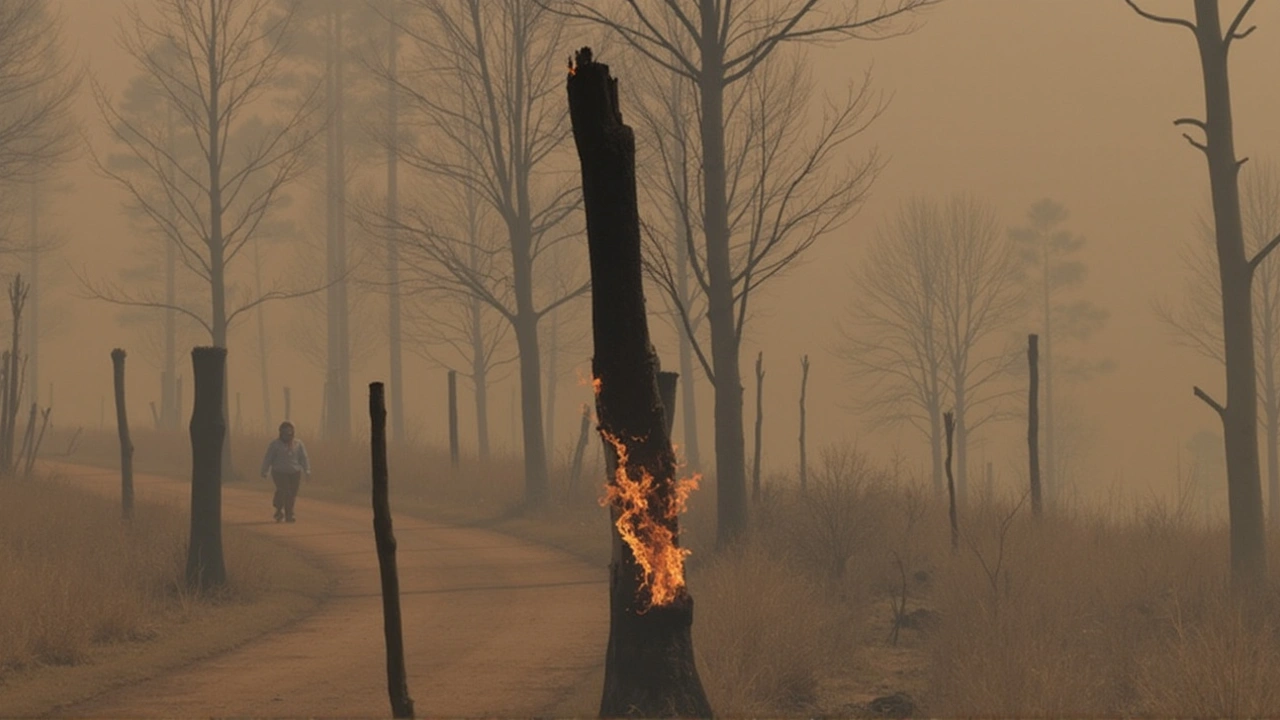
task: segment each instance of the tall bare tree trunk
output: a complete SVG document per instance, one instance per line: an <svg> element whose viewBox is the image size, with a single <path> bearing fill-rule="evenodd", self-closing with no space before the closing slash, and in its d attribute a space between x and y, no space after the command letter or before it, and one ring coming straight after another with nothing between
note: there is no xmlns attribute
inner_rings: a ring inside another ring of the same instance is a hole
<svg viewBox="0 0 1280 720"><path fill-rule="evenodd" d="M264 417L264 430L269 432L273 426L271 407L269 369L265 311L265 304L259 304L255 311L257 325L259 368ZM261 240L255 237L252 242L254 247L254 272L256 297L263 297L262 274Z"/></svg>
<svg viewBox="0 0 1280 720"><path fill-rule="evenodd" d="M949 498L949 513L951 548L953 554L959 552L959 538L957 498L956 485L952 468L953 450L953 439L955 426L954 413L949 411L943 414L946 439L946 453L945 466Z"/></svg>
<svg viewBox="0 0 1280 720"><path fill-rule="evenodd" d="M550 335L547 354L545 420L544 425L547 457L550 463L555 464L555 410L558 391L559 321L558 308L550 313Z"/></svg>
<svg viewBox="0 0 1280 720"><path fill-rule="evenodd" d="M1237 586L1256 586L1266 577L1266 549L1257 434L1257 398L1252 305L1252 281L1255 264L1246 256L1239 200L1238 173L1240 162L1235 155L1228 67L1229 36L1223 36L1217 0L1195 0L1195 30L1202 66L1206 107L1204 151L1208 162L1221 284L1227 399L1225 406L1210 401L1223 421L1228 478L1228 500L1231 529L1231 566ZM1208 395L1197 388L1197 393L1208 400Z"/></svg>
<svg viewBox="0 0 1280 720"><path fill-rule="evenodd" d="M407 684L396 555L397 543L394 535L389 496L389 472L387 458L386 427L386 412L383 383L375 382L370 384L371 448L371 479L374 534L380 573L384 621L384 634L389 698L394 718L413 718L414 708Z"/></svg>
<svg viewBox="0 0 1280 720"><path fill-rule="evenodd" d="M799 404L799 475L801 491L805 490L807 486L807 457L806 434L806 399L807 383L809 372L809 361L807 353L801 360L802 375Z"/></svg>
<svg viewBox="0 0 1280 720"><path fill-rule="evenodd" d="M177 386L178 359L177 352L177 258L177 244L170 239L165 242L165 299L166 307L164 311L164 369L162 373L161 405L162 423L166 429L177 430L181 425L180 392ZM175 127L172 102L166 102L166 129L165 140L169 157L175 157ZM176 225L175 211L170 209L170 221Z"/></svg>
<svg viewBox="0 0 1280 720"><path fill-rule="evenodd" d="M481 462L487 462L490 458L490 435L487 410L488 378L488 363L486 355L487 349L484 342L482 319L483 307L478 298L471 298L469 308L472 344L472 372L477 428L478 455Z"/></svg>
<svg viewBox="0 0 1280 720"><path fill-rule="evenodd" d="M758 502L760 498L760 491L762 448L763 402L763 384L765 372L763 368L763 352L759 351L755 366L756 388L756 408L754 438L754 459L752 473L752 502Z"/></svg>
<svg viewBox="0 0 1280 720"><path fill-rule="evenodd" d="M1028 337L1028 360L1029 374L1028 421L1027 434L1029 454L1029 476L1032 511L1035 516L1040 517L1042 510L1041 466L1039 454L1039 419L1038 396L1039 387L1038 356L1038 336L1031 333Z"/></svg>
<svg viewBox="0 0 1280 720"><path fill-rule="evenodd" d="M615 455L618 466L610 481L615 493L626 493L623 484L644 495L643 520L661 526L666 532L645 537L637 544L645 551L679 555L676 459L667 429L657 381L658 360L651 345L644 301L639 218L636 192L634 135L618 113L616 80L610 77L607 66L591 62L589 50L582 50L568 85L570 117L581 166L592 282L593 376L600 382L596 400L601 431ZM621 540L616 523L622 521L617 494L612 508L614 561L610 565L610 623L600 715L604 717L709 716L713 715L697 673L692 642L693 603L681 575L647 578L629 544ZM639 485L646 473L652 482Z"/></svg>
<svg viewBox="0 0 1280 720"><path fill-rule="evenodd" d="M335 439L346 440L350 438L350 357L349 334L349 290L346 275L347 250L346 243L346 203L344 95L345 54L343 24L343 6L336 5L329 11L329 27L327 69L330 113L328 171L329 262L328 327L328 375L330 383L326 409L326 432Z"/></svg>
<svg viewBox="0 0 1280 720"><path fill-rule="evenodd" d="M112 351L113 378L118 434L121 456L121 482L122 518L129 521L133 516L134 502L133 471L132 461L133 455L133 447L131 442L127 416L125 388L125 364L126 354L124 350L117 348ZM32 417L34 421L34 404Z"/></svg>
<svg viewBox="0 0 1280 720"><path fill-rule="evenodd" d="M955 465L954 474L957 498L961 506L967 505L967 425L966 421L967 407L967 389L964 382L958 380L955 384L953 413L954 417ZM958 368L952 377L960 378L962 374Z"/></svg>
<svg viewBox="0 0 1280 720"><path fill-rule="evenodd" d="M189 543L186 570L186 581L190 588L203 591L223 586L226 580L221 531L221 510L222 446L227 433L224 409L224 389L226 349L221 347L197 347L192 352L195 398L189 432L192 446L192 471Z"/></svg>
<svg viewBox="0 0 1280 720"><path fill-rule="evenodd" d="M405 443L401 314L401 300L399 282L399 246L395 239L393 230L387 244L388 313L388 331L390 374L390 402L392 422L392 437L397 444ZM387 85L388 123L387 174L386 214L393 229L398 221L398 109L397 74L398 38L395 2L389 7L388 38L388 80Z"/></svg>
<svg viewBox="0 0 1280 720"><path fill-rule="evenodd" d="M679 375L685 379L681 389L682 413L684 424L685 457L691 467L700 469L701 463L698 436L696 391L692 341L684 331L678 333ZM676 292L682 307L690 308L689 274L690 270L689 246L693 229L686 221L678 230L675 246ZM685 177L686 182L680 183L677 191L681 195L674 199L673 218L687 218L690 205L687 191L688 183ZM688 122L688 118L683 115L682 97L677 90L672 107L673 128ZM677 152L677 160L682 173L687 173L688 160L685 142L680 142ZM682 320L678 316L674 319L676 327L682 327Z"/></svg>
<svg viewBox="0 0 1280 720"><path fill-rule="evenodd" d="M449 370L447 375L448 393L448 432L451 468L457 469L460 461L458 422L457 373L453 370Z"/></svg>
<svg viewBox="0 0 1280 720"><path fill-rule="evenodd" d="M1061 490L1056 472L1055 441L1055 421L1053 397L1052 320L1049 280L1049 257L1046 249L1044 261L1044 282L1043 299L1044 326L1042 358L1044 369L1043 377L1044 399L1044 444L1045 454L1042 480L1045 499L1052 505Z"/></svg>
<svg viewBox="0 0 1280 720"><path fill-rule="evenodd" d="M727 195L727 170L724 131L724 88L718 79L725 76L723 50L718 41L718 12L712 0L701 0L703 42L701 49L703 80L701 88L701 143L703 150L703 221L706 251L706 270L709 284L707 317L710 327L715 413L715 442L717 497L717 546L722 547L731 543L746 529L747 507L743 397L732 275Z"/></svg>
<svg viewBox="0 0 1280 720"><path fill-rule="evenodd" d="M30 221L29 234L30 252L28 260L28 281L30 290L26 315L27 355L29 366L27 377L28 394L32 402L39 403L39 342L40 302L42 291L42 282L40 278L40 255L38 230L40 206L39 181L34 179L30 184L31 194Z"/></svg>

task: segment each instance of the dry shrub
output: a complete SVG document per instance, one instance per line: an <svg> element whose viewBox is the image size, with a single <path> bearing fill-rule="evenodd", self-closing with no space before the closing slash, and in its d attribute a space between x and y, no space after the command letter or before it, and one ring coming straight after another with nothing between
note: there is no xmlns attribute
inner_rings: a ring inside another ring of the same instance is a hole
<svg viewBox="0 0 1280 720"><path fill-rule="evenodd" d="M201 601L184 590L185 551L189 526L185 509L173 505L138 503L132 522L121 522L119 500L52 479L0 483L0 577L4 578L5 599L0 605L0 676L33 665L82 663L95 644L144 640L155 636L160 619L192 611ZM252 600L267 588L278 562L263 557L263 548L236 532L224 535L230 587L208 601L235 602Z"/></svg>
<svg viewBox="0 0 1280 720"><path fill-rule="evenodd" d="M793 713L813 706L820 677L836 656L844 630L837 608L821 587L793 565L758 542L748 542L711 560L690 577L690 588L696 600L695 645L700 661L700 675L717 715L731 717Z"/></svg>
<svg viewBox="0 0 1280 720"><path fill-rule="evenodd" d="M965 716L1098 715L1192 715L1275 714L1277 693L1261 686L1279 672L1276 633L1268 623L1247 630L1229 613L1224 594L1227 549L1225 530L1194 524L1159 503L1145 505L1128 517L1091 517L1081 512L1048 514L1037 524L1025 508L1014 515L1014 503L971 509L962 519L962 552L944 560L932 601L941 613L942 625L928 643L934 692L930 705L935 712Z"/></svg>
<svg viewBox="0 0 1280 720"><path fill-rule="evenodd" d="M1137 682L1141 714L1154 716L1227 717L1280 717L1280 685L1275 681L1280 675L1280 630L1274 616L1263 613L1255 614L1232 603L1222 591L1208 593L1205 607L1185 613L1180 605L1171 621L1174 632L1154 654L1143 660Z"/></svg>
<svg viewBox="0 0 1280 720"><path fill-rule="evenodd" d="M0 483L0 577L5 577L5 602L0 604L0 673L34 664L71 664L81 661L93 643L134 640L151 636L153 618L165 607L181 565L174 565L185 544L186 525L172 508L139 504L132 524L121 523L118 502L52 481Z"/></svg>

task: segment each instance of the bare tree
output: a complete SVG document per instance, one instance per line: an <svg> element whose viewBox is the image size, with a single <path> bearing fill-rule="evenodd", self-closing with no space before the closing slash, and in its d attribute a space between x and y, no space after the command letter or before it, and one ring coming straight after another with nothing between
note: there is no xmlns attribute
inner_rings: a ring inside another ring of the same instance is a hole
<svg viewBox="0 0 1280 720"><path fill-rule="evenodd" d="M46 177L51 167L70 158L78 145L72 113L81 75L70 63L62 49L62 19L48 0L9 0L0 4L0 183L23 184Z"/></svg>
<svg viewBox="0 0 1280 720"><path fill-rule="evenodd" d="M476 297L511 324L519 357L526 491L529 502L539 503L548 496L548 473L542 411L539 323L544 316L581 295L588 285L581 280L564 293L549 293L535 282L554 245L573 236L565 223L579 203L577 182L557 171L554 161L567 136L566 112L559 94L562 80L560 20L539 5L513 0L499 2L416 0L416 16L400 25L410 45L403 54L397 81L407 108L403 122L421 129L416 143L400 143L400 160L439 188L450 185L467 187L502 225L502 247L480 246L448 228L448 221L430 206L404 207L395 223L375 220L394 233L401 247L401 263L413 265L421 283L461 295ZM485 275L472 271L471 249L488 257Z"/></svg>
<svg viewBox="0 0 1280 720"><path fill-rule="evenodd" d="M771 61L783 46L846 39L884 38L892 35L911 14L933 0L894 0L874 5L855 2L830 11L818 10L816 0L741 4L700 0L691 8L675 2L600 3L572 0L565 15L603 25L646 59L694 85L699 134L696 144L700 206L701 248L690 239L689 255L695 277L706 296L710 352L698 351L698 357L715 390L715 441L719 544L731 541L745 529L747 513L745 446L740 354L742 330L752 291L787 267L818 238L851 217L879 167L874 157L853 165L842 175L828 172L828 159L876 115L866 80L853 88L846 103L833 103L817 136L807 144L799 137L796 109L807 107L807 82L769 82ZM737 122L756 128L738 148L733 141ZM675 269L661 272L668 290L675 290ZM737 95L747 101L734 101L733 85L742 82ZM800 66L793 78L806 79Z"/></svg>
<svg viewBox="0 0 1280 720"><path fill-rule="evenodd" d="M1238 587L1258 585L1265 580L1267 564L1257 433L1257 376L1255 368L1254 326L1252 283L1257 268L1280 242L1279 234L1254 254L1247 254L1241 217L1238 171L1245 160L1235 157L1228 65L1230 44L1249 35L1255 28L1242 26L1255 0L1247 0L1223 29L1217 0L1194 0L1194 20L1156 15L1139 7L1134 0L1125 0L1141 17L1191 30L1199 51L1205 96L1205 119L1178 118L1174 125L1192 125L1204 133L1204 142L1183 134L1191 145L1205 154L1209 172L1222 303L1223 350L1226 369L1226 404L1221 404L1198 386L1193 392L1217 413L1223 424L1227 464L1232 577Z"/></svg>
<svg viewBox="0 0 1280 720"><path fill-rule="evenodd" d="M967 436L1000 415L1000 400L1013 390L1000 383L1014 357L1001 338L1016 318L1020 305L1016 258L988 206L972 198L957 195L945 204L919 197L903 203L891 221L881 226L869 255L854 276L856 294L841 329L841 340L833 350L845 363L850 376L864 385L852 406L891 423L907 422L924 434L930 445L934 491L940 494L945 490L943 471L943 410L949 403L955 409L955 486L962 504L966 498Z"/></svg>
<svg viewBox="0 0 1280 720"><path fill-rule="evenodd" d="M173 303L144 289L125 289L109 282L81 280L96 298L126 306L174 310L191 318L208 332L215 347L226 348L228 328L240 316L265 302L302 296L316 289L280 287L261 294L246 292L229 281L228 270L247 247L282 195L282 189L301 172L305 149L315 133L308 126L314 92L302 95L280 123L261 123L252 116L254 105L263 101L280 74L288 15L268 21L268 0L164 0L151 16L132 6L119 41L137 65L166 96L180 125L196 138L201 150L198 162L187 162L172 151L162 123L124 115L103 86L94 82L94 97L113 139L136 158L141 166L135 173L113 169L95 155L96 167L126 191L128 199L158 227L166 241L176 246L181 263L208 287L211 299L207 312ZM230 443L222 443L224 475L231 472ZM225 380L222 384L224 415L228 396ZM237 132L253 125L259 132Z"/></svg>
<svg viewBox="0 0 1280 720"><path fill-rule="evenodd" d="M1052 502L1068 482L1057 456L1059 414L1055 402L1055 388L1058 377L1080 379L1109 366L1104 362L1088 363L1059 352L1058 342L1084 341L1105 324L1107 313L1085 297L1070 298L1070 292L1080 286L1087 274L1087 266L1075 255L1084 247L1085 239L1062 227L1068 218L1067 208L1048 198L1035 202L1027 213L1027 225L1010 229L1010 235L1020 252L1028 291L1039 297L1038 319L1040 343L1041 381L1043 401L1042 434L1044 438L1043 481L1046 500Z"/></svg>
<svg viewBox="0 0 1280 720"><path fill-rule="evenodd" d="M1195 241L1183 248L1182 259L1186 276L1184 287L1177 300L1163 299L1154 306L1157 316L1172 333L1174 341L1220 364L1224 363L1222 324L1222 297L1219 291L1213 226L1206 217L1200 216ZM1259 264L1254 275L1253 304L1258 395L1263 412L1267 460L1268 520L1273 528L1280 527L1280 266L1273 262ZM1245 242L1248 252L1256 253L1280 233L1280 167L1271 159L1256 160L1241 169L1241 208Z"/></svg>

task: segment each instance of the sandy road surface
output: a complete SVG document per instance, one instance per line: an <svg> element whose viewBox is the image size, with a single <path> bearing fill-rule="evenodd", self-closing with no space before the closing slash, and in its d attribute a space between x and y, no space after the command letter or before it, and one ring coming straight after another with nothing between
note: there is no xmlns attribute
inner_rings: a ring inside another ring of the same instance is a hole
<svg viewBox="0 0 1280 720"><path fill-rule="evenodd" d="M419 717L526 717L552 714L594 715L598 709L581 687L602 661L608 626L604 571L556 550L480 529L450 527L398 515L395 522L409 684ZM321 561L334 584L333 594L314 614L227 653L57 711L58 716L128 717L289 716L388 716L380 589L369 509L310 500L304 486L295 524L274 524L268 495L229 486L223 490L223 521L274 537ZM138 498L189 502L188 484L151 476L137 476L135 481ZM67 465L64 475L107 492L118 492L118 474Z"/></svg>

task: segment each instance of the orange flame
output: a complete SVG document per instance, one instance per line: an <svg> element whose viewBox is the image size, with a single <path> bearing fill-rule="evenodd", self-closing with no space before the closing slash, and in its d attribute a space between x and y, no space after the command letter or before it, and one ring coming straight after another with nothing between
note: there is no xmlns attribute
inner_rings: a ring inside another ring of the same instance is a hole
<svg viewBox="0 0 1280 720"><path fill-rule="evenodd" d="M690 554L689 550L678 547L676 535L668 524L685 511L689 495L698 488L699 475L673 481L664 506L658 493L661 481L654 478L650 471L642 467L630 468L628 449L623 440L601 428L601 434L617 451L617 466L613 483L608 485L601 505L611 504L619 511L615 526L643 571L640 590L648 590L648 603L641 613L654 606L663 606L674 602L684 588L684 558Z"/></svg>
<svg viewBox="0 0 1280 720"><path fill-rule="evenodd" d="M576 69L574 65L572 56L570 56L567 62L567 70L570 77L574 76L576 73Z"/></svg>

